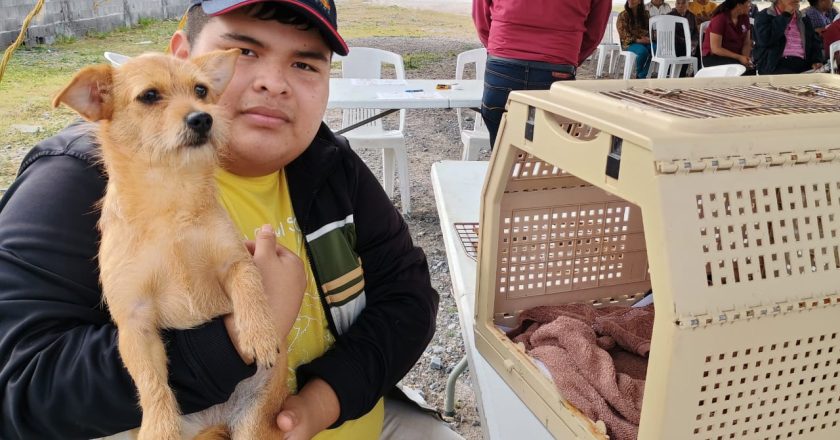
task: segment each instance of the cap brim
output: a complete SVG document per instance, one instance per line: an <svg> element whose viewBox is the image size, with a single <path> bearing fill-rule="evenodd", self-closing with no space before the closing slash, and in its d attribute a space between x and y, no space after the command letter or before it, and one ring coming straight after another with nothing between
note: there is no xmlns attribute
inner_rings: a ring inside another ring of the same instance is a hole
<svg viewBox="0 0 840 440"><path fill-rule="evenodd" d="M206 15L214 16L226 13L247 5L255 3L266 2L284 3L310 19L318 28L327 41L331 49L336 53L343 56L349 54L349 49L346 43L336 30L322 15L315 11L308 5L295 0L215 0L211 2L201 2L202 8Z"/></svg>

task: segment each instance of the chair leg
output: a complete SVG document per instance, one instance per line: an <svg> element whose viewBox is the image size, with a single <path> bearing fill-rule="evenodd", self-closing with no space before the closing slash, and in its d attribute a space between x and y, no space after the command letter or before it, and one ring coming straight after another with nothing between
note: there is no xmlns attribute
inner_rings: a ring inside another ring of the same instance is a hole
<svg viewBox="0 0 840 440"><path fill-rule="evenodd" d="M462 154L462 160L469 161L477 161L480 151L480 145L476 142L472 142L472 140L468 140L467 142L464 142L464 146Z"/></svg>
<svg viewBox="0 0 840 440"><path fill-rule="evenodd" d="M603 47L599 47L598 49L596 73L595 76L596 79L602 76L604 64L606 59L606 52Z"/></svg>
<svg viewBox="0 0 840 440"><path fill-rule="evenodd" d="M407 153L404 147L403 148L394 150L400 187L402 207L402 214L409 214L411 209L410 186L410 182Z"/></svg>
<svg viewBox="0 0 840 440"><path fill-rule="evenodd" d="M615 74L618 61L618 57L620 56L620 50L612 50L610 53L609 65L609 69L608 73L611 79L614 75Z"/></svg>
<svg viewBox="0 0 840 440"><path fill-rule="evenodd" d="M382 150L382 184L385 191L389 198L393 197L394 189L395 159L396 160L394 148L386 148Z"/></svg>

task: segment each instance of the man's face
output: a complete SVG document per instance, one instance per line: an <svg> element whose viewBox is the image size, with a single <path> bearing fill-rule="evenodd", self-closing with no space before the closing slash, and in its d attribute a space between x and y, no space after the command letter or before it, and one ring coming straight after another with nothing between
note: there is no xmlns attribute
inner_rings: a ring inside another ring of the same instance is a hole
<svg viewBox="0 0 840 440"><path fill-rule="evenodd" d="M244 176L266 175L277 171L299 156L313 140L324 114L328 98L331 50L315 28L304 30L272 20L261 20L236 11L210 19L189 49L189 56L194 57L213 50L239 48L242 52L237 63L236 70L219 103L227 110L231 119L229 151L222 160L223 166L233 173ZM174 54L183 56L183 51L177 50L177 38L173 37Z"/></svg>
<svg viewBox="0 0 840 440"><path fill-rule="evenodd" d="M677 0L675 4L675 8L680 14L684 14L687 10L688 4L688 0Z"/></svg>

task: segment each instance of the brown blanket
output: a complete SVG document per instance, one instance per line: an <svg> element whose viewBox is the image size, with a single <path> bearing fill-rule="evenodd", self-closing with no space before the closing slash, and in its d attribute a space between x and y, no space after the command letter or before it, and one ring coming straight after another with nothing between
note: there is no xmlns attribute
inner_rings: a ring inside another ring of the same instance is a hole
<svg viewBox="0 0 840 440"><path fill-rule="evenodd" d="M560 306L542 306L525 311L520 316L520 326L508 333L510 339L524 344L529 354L545 364L562 396L592 420L604 422L611 439L622 440L636 440L643 398L646 369L654 317L653 305L640 308L612 306L597 309L586 304L569 304Z"/></svg>

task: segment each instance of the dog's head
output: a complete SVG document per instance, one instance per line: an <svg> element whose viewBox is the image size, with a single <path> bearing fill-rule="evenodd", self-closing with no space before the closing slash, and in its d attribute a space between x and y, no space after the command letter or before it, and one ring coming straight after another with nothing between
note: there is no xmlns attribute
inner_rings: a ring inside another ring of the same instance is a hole
<svg viewBox="0 0 840 440"><path fill-rule="evenodd" d="M215 51L190 60L182 60L162 54L146 54L131 59L121 66L99 65L87 67L78 72L53 101L54 108L63 102L89 121L106 121L108 142L103 142L103 148L117 148L130 157L137 156L152 162L173 162L173 155L185 158L195 156L197 148L212 151L222 145L226 138L227 120L221 108L215 104L233 75L239 50L234 49L226 51Z"/></svg>

